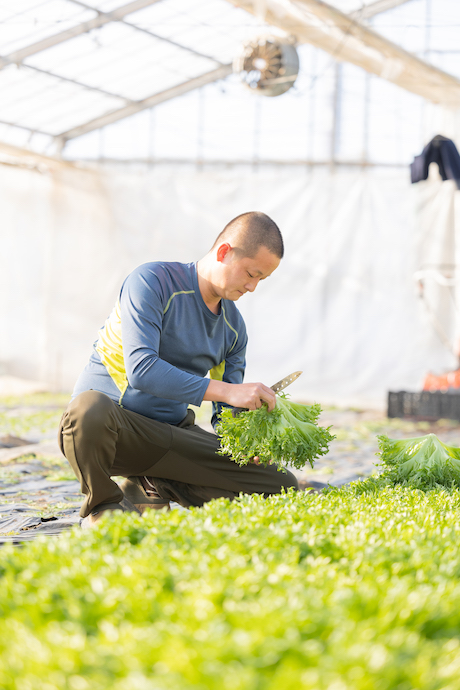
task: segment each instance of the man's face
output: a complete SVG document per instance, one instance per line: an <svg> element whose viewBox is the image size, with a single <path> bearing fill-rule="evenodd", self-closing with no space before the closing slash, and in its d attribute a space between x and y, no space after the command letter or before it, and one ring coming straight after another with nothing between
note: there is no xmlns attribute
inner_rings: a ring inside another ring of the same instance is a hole
<svg viewBox="0 0 460 690"><path fill-rule="evenodd" d="M254 291L260 281L270 276L280 263L280 259L272 253L266 247L261 246L254 257L239 257L235 252L230 249L221 260L222 268L222 280L220 285L221 291L220 296L226 299L234 301L238 300L243 294Z"/></svg>

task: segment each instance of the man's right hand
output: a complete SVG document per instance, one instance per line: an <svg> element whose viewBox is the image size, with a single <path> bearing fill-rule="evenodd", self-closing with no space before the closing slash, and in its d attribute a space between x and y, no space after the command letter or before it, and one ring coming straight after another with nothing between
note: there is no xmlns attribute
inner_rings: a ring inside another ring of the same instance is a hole
<svg viewBox="0 0 460 690"><path fill-rule="evenodd" d="M272 389L261 383L253 383L231 384L211 379L203 400L207 401L222 402L232 406L246 408L252 410L259 409L265 402L268 406L268 410L271 411L275 408L276 402L276 395Z"/></svg>

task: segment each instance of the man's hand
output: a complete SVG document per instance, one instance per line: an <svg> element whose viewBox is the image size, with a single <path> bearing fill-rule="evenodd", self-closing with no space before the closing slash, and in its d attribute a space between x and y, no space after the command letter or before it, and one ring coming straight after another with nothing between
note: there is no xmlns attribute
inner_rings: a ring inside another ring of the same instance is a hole
<svg viewBox="0 0 460 690"><path fill-rule="evenodd" d="M249 383L245 384L227 384L230 388L227 400L223 401L235 407L240 407L247 408L251 410L259 409L265 402L268 406L268 410L272 411L276 404L276 395L273 390L261 383Z"/></svg>
<svg viewBox="0 0 460 690"><path fill-rule="evenodd" d="M240 407L247 408L251 410L259 409L265 402L270 412L275 408L276 402L276 395L272 389L261 383L254 383L232 384L214 380L210 380L207 390L203 399L207 401L223 402L235 407Z"/></svg>

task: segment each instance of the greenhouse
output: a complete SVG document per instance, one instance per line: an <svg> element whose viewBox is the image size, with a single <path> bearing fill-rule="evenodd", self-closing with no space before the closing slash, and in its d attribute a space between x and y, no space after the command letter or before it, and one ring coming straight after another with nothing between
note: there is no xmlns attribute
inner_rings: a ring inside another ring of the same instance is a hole
<svg viewBox="0 0 460 690"><path fill-rule="evenodd" d="M0 524L0 690L456 690L460 685L459 550L460 460L460 2L448 0L0 0Z"/></svg>
<svg viewBox="0 0 460 690"><path fill-rule="evenodd" d="M118 287L130 270L147 259L192 261L206 251L219 229L240 213L261 209L281 225L287 252L276 279L241 307L249 328L248 372L259 379L267 370L279 377L287 370L304 369L298 393L334 403L382 404L388 389L418 389L426 373L454 366L452 353L433 327L432 310L450 344L456 340L455 307L450 291L431 278L426 279L427 304L419 298L415 272L455 264L455 184L437 181L411 186L409 165L436 134L456 140L460 97L459 8L453 0L360 3L282 2L229 3L224 0L141 0L120 6L118 0L89 3L57 0L2 3L2 43L0 124L3 226L0 251L2 286L0 366L3 374L39 382L54 390L70 390L88 355L89 344L113 305ZM245 46L269 34L295 44L299 62L297 77L284 94L269 97L233 69Z"/></svg>

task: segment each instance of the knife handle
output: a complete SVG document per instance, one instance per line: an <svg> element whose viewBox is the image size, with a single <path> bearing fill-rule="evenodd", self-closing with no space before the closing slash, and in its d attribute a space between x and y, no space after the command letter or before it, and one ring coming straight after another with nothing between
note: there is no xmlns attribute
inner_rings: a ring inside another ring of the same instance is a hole
<svg viewBox="0 0 460 690"><path fill-rule="evenodd" d="M248 411L248 408L240 407L234 407L232 410L232 415L234 418L238 416L241 412Z"/></svg>

